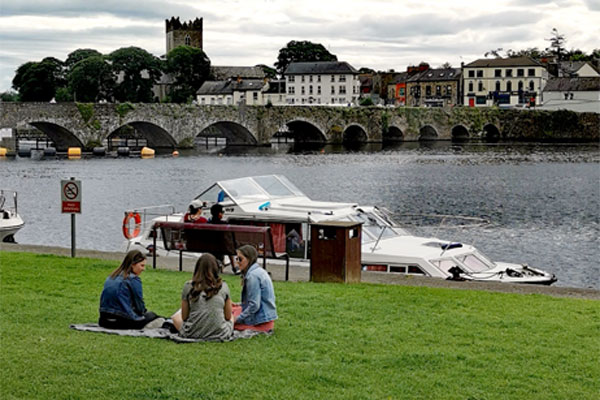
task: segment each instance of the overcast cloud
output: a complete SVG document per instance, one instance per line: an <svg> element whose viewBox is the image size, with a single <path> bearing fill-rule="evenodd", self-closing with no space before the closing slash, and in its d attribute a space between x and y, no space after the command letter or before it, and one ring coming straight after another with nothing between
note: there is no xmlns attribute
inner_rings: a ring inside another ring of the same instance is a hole
<svg viewBox="0 0 600 400"><path fill-rule="evenodd" d="M50 56L64 60L69 53L79 48L92 48L106 54L122 47L138 46L158 56L165 54L165 20L176 15L183 22L199 17L204 18L204 49L214 65L274 65L279 50L292 40L308 40L323 44L341 60L347 61L357 68L368 67L379 70L403 70L409 65L425 61L436 67L448 61L456 67L482 57L485 52L498 48L518 50L532 47L547 48L551 30L556 27L567 39L567 48L578 48L587 52L599 47L600 0L500 0L493 3L462 0L443 1L393 0L305 0L301 1L265 0L152 0L138 1L124 0L82 1L60 0L0 0L0 92L10 89L16 67L28 61L37 61Z"/></svg>

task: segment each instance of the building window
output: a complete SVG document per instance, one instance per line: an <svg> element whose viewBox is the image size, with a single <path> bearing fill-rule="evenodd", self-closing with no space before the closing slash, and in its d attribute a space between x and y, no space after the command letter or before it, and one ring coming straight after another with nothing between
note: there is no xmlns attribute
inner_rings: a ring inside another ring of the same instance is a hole
<svg viewBox="0 0 600 400"><path fill-rule="evenodd" d="M302 97L301 102L303 105L306 101L306 99L304 98L303 99Z"/></svg>
<svg viewBox="0 0 600 400"><path fill-rule="evenodd" d="M184 41L186 46L190 46L191 44L191 38L188 33L188 35L186 35Z"/></svg>
<svg viewBox="0 0 600 400"><path fill-rule="evenodd" d="M289 77L288 75L288 82L295 82L295 77L294 75L290 75Z"/></svg>
<svg viewBox="0 0 600 400"><path fill-rule="evenodd" d="M335 94L335 86L331 86L331 94Z"/></svg>
<svg viewBox="0 0 600 400"><path fill-rule="evenodd" d="M534 91L534 81L530 81L529 84L529 89L530 91Z"/></svg>
<svg viewBox="0 0 600 400"><path fill-rule="evenodd" d="M446 89L446 93L449 97L450 96L452 95L452 86L450 85L448 85Z"/></svg>
<svg viewBox="0 0 600 400"><path fill-rule="evenodd" d="M331 75L331 82L335 82L335 75Z"/></svg>
<svg viewBox="0 0 600 400"><path fill-rule="evenodd" d="M317 82L321 82L321 75L317 75Z"/></svg>
<svg viewBox="0 0 600 400"><path fill-rule="evenodd" d="M305 95L305 88L303 85L301 88L301 95Z"/></svg>
<svg viewBox="0 0 600 400"><path fill-rule="evenodd" d="M500 81L496 81L495 86L495 90L496 92L500 92L501 90L501 85Z"/></svg>
<svg viewBox="0 0 600 400"><path fill-rule="evenodd" d="M346 94L346 87L342 85L340 85L339 88L339 94Z"/></svg>
<svg viewBox="0 0 600 400"><path fill-rule="evenodd" d="M311 75L309 75L309 82L313 82L313 76Z"/></svg>
<svg viewBox="0 0 600 400"><path fill-rule="evenodd" d="M478 82L478 90L479 92L484 91L483 83L482 82Z"/></svg>
<svg viewBox="0 0 600 400"><path fill-rule="evenodd" d="M505 76L508 77L512 77L512 69L506 69L505 72Z"/></svg>
<svg viewBox="0 0 600 400"><path fill-rule="evenodd" d="M437 85L436 88L436 96L441 96L441 86Z"/></svg>
<svg viewBox="0 0 600 400"><path fill-rule="evenodd" d="M203 96L201 99L201 104L204 105L206 104L206 100Z"/></svg>
<svg viewBox="0 0 600 400"><path fill-rule="evenodd" d="M430 96L431 94L431 86L428 85L425 87L426 91L425 89L426 93L426 96Z"/></svg>
<svg viewBox="0 0 600 400"><path fill-rule="evenodd" d="M517 69L517 77L523 77L524 75L524 69Z"/></svg>
<svg viewBox="0 0 600 400"><path fill-rule="evenodd" d="M344 75L340 75L339 78L339 80L337 81L342 82L346 82L346 76Z"/></svg>
<svg viewBox="0 0 600 400"><path fill-rule="evenodd" d="M335 104L336 102L335 98L332 98L331 101L332 104Z"/></svg>
<svg viewBox="0 0 600 400"><path fill-rule="evenodd" d="M497 77L501 77L501 69L495 69L495 71L494 76Z"/></svg>
<svg viewBox="0 0 600 400"><path fill-rule="evenodd" d="M512 90L512 82L510 81L509 80L506 84L506 90L507 92L511 92Z"/></svg>
<svg viewBox="0 0 600 400"><path fill-rule="evenodd" d="M305 77L303 74L301 77L301 82L304 83L305 81Z"/></svg>
<svg viewBox="0 0 600 400"><path fill-rule="evenodd" d="M523 90L523 85L524 85L522 81L519 81L518 84L518 90L521 91Z"/></svg>
<svg viewBox="0 0 600 400"><path fill-rule="evenodd" d="M473 70L469 70L468 73L468 77L472 78L475 77L475 71Z"/></svg>
<svg viewBox="0 0 600 400"><path fill-rule="evenodd" d="M295 87L293 86L288 86L288 94L293 95L295 94Z"/></svg>
<svg viewBox="0 0 600 400"><path fill-rule="evenodd" d="M473 82L469 82L468 86L468 90L469 92L473 92Z"/></svg>
<svg viewBox="0 0 600 400"><path fill-rule="evenodd" d="M528 76L535 76L535 70L534 68L530 68L529 70L528 68Z"/></svg>
<svg viewBox="0 0 600 400"><path fill-rule="evenodd" d="M258 92L253 92L253 100L256 101L258 100Z"/></svg>
<svg viewBox="0 0 600 400"><path fill-rule="evenodd" d="M321 85L317 86L317 94L320 95L321 95L321 86L319 86Z"/></svg>
<svg viewBox="0 0 600 400"><path fill-rule="evenodd" d="M477 77L483 77L483 70L477 70Z"/></svg>
<svg viewBox="0 0 600 400"><path fill-rule="evenodd" d="M355 86L353 88L353 94L358 94L358 88L359 87Z"/></svg>

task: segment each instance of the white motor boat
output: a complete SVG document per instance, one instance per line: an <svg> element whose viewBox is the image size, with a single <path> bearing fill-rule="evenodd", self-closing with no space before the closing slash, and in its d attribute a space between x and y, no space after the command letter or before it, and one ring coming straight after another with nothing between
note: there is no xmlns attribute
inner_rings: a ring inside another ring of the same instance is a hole
<svg viewBox="0 0 600 400"><path fill-rule="evenodd" d="M14 234L25 225L23 221L17 212L17 192L5 190L0 190L0 242L14 242ZM12 200L12 206L7 205L7 200L9 204Z"/></svg>
<svg viewBox="0 0 600 400"><path fill-rule="evenodd" d="M270 225L272 231L276 252L287 252L292 259L309 259L310 224L332 221L350 221L362 223L361 263L363 270L451 279L496 282L539 284L552 284L557 280L553 274L522 264L494 262L473 246L430 237L416 237L394 223L388 212L373 206L363 206L353 203L323 202L311 200L284 176L270 175L228 180L216 182L194 199L204 203L203 215L208 219L210 206L216 203L222 204L225 211L224 219L230 224ZM150 249L153 242L151 227L153 223L141 224L142 219L136 211L125 213L137 222L136 227L139 234L131 235L126 248ZM152 221L181 221L184 215L174 213L158 217ZM168 255L157 240L157 255Z"/></svg>

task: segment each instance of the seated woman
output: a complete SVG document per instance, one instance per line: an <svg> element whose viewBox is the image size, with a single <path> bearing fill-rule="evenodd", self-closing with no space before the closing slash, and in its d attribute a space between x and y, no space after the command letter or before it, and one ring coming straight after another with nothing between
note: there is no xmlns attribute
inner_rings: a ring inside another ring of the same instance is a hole
<svg viewBox="0 0 600 400"><path fill-rule="evenodd" d="M162 318L153 324L149 324L160 317L153 312L147 311L143 300L142 283L139 276L145 270L146 257L138 250L130 250L119 267L106 279L101 296L99 312L100 312L99 325L110 329L141 329L145 327L152 327L157 323L159 328L163 321Z"/></svg>
<svg viewBox="0 0 600 400"><path fill-rule="evenodd" d="M184 216L183 222L200 223L206 223L207 219L204 217L202 215L203 204L198 200L194 200L189 206L188 211Z"/></svg>
<svg viewBox="0 0 600 400"><path fill-rule="evenodd" d="M233 333L232 303L228 286L219 276L219 268L216 258L209 253L205 253L197 260L192 280L185 283L182 292L181 309L172 316L173 323L182 337L210 340L227 340Z"/></svg>
<svg viewBox="0 0 600 400"><path fill-rule="evenodd" d="M233 310L235 318L234 330L243 330L248 329L260 331L271 331L274 327L274 321L278 318L276 310L274 289L271 279L267 272L257 264L257 251L253 246L247 245L243 245L237 251L237 256L243 280L242 285L241 305L235 305Z"/></svg>

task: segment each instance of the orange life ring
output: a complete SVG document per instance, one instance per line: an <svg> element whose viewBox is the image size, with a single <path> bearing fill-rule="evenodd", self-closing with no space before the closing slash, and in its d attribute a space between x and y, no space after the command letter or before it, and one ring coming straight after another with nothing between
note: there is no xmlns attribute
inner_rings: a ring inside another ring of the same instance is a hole
<svg viewBox="0 0 600 400"><path fill-rule="evenodd" d="M122 228L124 237L127 239L131 239L138 236L141 231L141 217L139 213L135 212L136 213L130 212L123 218L123 226ZM133 219L135 223L133 230L133 232L131 232L129 227L131 219Z"/></svg>

